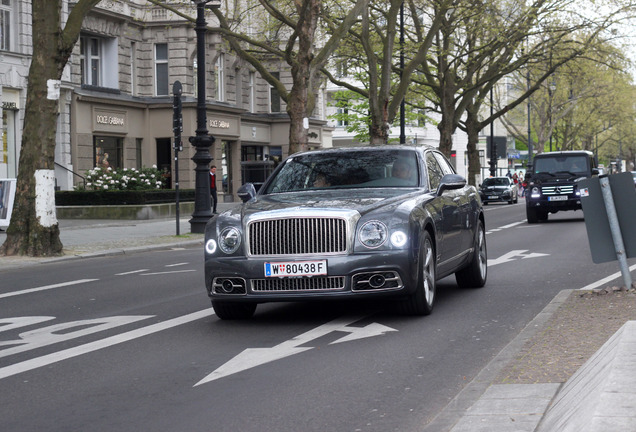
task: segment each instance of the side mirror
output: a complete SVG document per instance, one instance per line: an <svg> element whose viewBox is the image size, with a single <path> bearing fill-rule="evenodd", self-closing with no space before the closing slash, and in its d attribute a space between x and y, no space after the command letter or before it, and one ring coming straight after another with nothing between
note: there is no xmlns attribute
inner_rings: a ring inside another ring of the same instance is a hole
<svg viewBox="0 0 636 432"><path fill-rule="evenodd" d="M467 182L463 176L456 174L447 174L442 177L440 184L437 190L437 195L440 196L442 195L444 191L449 190L460 189L466 186Z"/></svg>
<svg viewBox="0 0 636 432"><path fill-rule="evenodd" d="M594 168L593 168L591 172L593 176L596 175L598 176L600 172L598 169Z"/></svg>
<svg viewBox="0 0 636 432"><path fill-rule="evenodd" d="M247 183L243 185L237 190L237 194L240 199L244 202L246 202L250 200L255 197L256 193L255 186L251 183Z"/></svg>

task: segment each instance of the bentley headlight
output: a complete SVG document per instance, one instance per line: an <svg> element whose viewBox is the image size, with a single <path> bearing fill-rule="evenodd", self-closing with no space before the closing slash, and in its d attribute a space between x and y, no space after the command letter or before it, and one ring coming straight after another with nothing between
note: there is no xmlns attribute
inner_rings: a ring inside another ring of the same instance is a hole
<svg viewBox="0 0 636 432"><path fill-rule="evenodd" d="M224 229L221 233L218 239L218 245L221 251L227 254L231 254L237 251L240 245L241 240L241 236L239 230L233 227L229 227Z"/></svg>
<svg viewBox="0 0 636 432"><path fill-rule="evenodd" d="M378 221L369 221L364 224L360 229L359 234L359 238L362 244L369 248L375 248L379 247L385 243L387 239L388 235L388 229L382 222Z"/></svg>

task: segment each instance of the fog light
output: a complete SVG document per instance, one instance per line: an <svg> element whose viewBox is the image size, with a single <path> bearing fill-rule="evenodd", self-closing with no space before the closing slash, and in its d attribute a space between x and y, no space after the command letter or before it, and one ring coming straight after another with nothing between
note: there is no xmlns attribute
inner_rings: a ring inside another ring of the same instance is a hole
<svg viewBox="0 0 636 432"><path fill-rule="evenodd" d="M205 243L205 252L209 254L214 254L217 248L217 243L212 238Z"/></svg>
<svg viewBox="0 0 636 432"><path fill-rule="evenodd" d="M369 285L373 288L380 288L384 286L386 281L385 277L382 275L376 274L371 277L369 281Z"/></svg>
<svg viewBox="0 0 636 432"><path fill-rule="evenodd" d="M234 286L231 280L226 280L222 282L222 290L227 293L231 293L234 289Z"/></svg>
<svg viewBox="0 0 636 432"><path fill-rule="evenodd" d="M403 247L407 242L407 236L404 232L400 231L396 231L391 234L391 242L393 246L398 247Z"/></svg>

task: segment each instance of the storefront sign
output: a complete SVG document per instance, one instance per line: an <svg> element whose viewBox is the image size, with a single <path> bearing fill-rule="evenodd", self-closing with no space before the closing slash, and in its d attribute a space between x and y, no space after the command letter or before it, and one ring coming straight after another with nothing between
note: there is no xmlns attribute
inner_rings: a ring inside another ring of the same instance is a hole
<svg viewBox="0 0 636 432"><path fill-rule="evenodd" d="M111 125L124 126L125 124L125 120L123 117L98 114L96 116L96 124Z"/></svg>
<svg viewBox="0 0 636 432"><path fill-rule="evenodd" d="M210 120L209 123L209 127L212 128L229 129L231 125L228 121L220 120Z"/></svg>
<svg viewBox="0 0 636 432"><path fill-rule="evenodd" d="M18 109L17 104L16 102L9 102L3 101L2 104L2 109L15 110L17 110Z"/></svg>
<svg viewBox="0 0 636 432"><path fill-rule="evenodd" d="M126 133L128 127L127 116L126 112L94 110L94 131L107 132Z"/></svg>

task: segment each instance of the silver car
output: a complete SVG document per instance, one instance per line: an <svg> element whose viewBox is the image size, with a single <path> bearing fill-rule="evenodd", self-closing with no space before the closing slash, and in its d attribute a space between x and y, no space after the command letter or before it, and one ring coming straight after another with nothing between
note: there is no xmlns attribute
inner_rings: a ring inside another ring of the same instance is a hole
<svg viewBox="0 0 636 432"><path fill-rule="evenodd" d="M222 319L244 319L252 316L258 303L268 302L351 299L390 297L402 314L429 315L434 305L437 280L454 273L459 286L479 288L485 285L487 276L487 256L484 214L477 190L458 175L445 157L434 148L398 146L369 147L319 150L294 154L281 163L257 193L251 184L243 185L238 192L244 204L213 217L205 228L205 285L217 316Z"/></svg>

